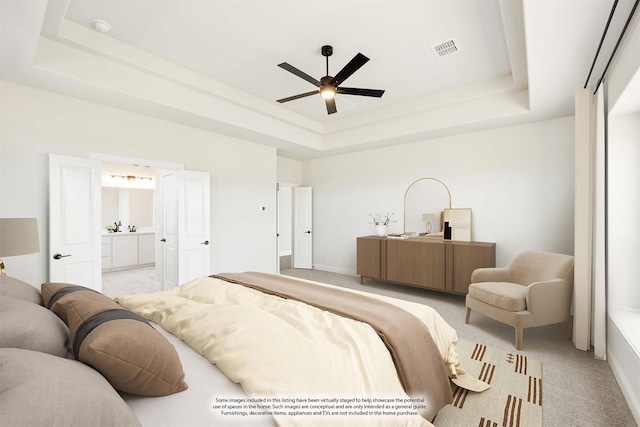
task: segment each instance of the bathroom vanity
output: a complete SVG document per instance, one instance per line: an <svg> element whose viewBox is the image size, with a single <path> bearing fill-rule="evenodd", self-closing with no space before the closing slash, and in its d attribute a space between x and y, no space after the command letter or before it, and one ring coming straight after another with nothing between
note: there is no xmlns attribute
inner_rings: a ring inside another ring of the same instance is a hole
<svg viewBox="0 0 640 427"><path fill-rule="evenodd" d="M131 232L126 231L115 233L103 233L102 238L102 272L135 268L153 265L155 262L155 232L152 230L139 230L141 231Z"/></svg>

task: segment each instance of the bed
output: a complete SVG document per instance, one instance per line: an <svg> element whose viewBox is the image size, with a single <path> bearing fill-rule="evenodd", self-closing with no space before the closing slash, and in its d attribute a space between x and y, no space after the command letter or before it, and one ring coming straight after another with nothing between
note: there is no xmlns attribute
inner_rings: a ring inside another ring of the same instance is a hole
<svg viewBox="0 0 640 427"><path fill-rule="evenodd" d="M440 408L451 401L450 380L481 384L466 375L456 352L457 334L434 310L423 305L283 276L260 273L238 273L196 279L176 288L150 294L133 294L116 298L117 303L93 291L64 284L43 284L42 302L59 316L70 331L66 358L78 359L98 370L115 388L138 423L143 426L212 425L301 426L314 425L386 425L429 426ZM427 347L416 341L404 346L384 335L395 329L411 329L392 324L380 326L380 319L372 321L373 326L347 313L359 298L374 311L399 310L414 319L433 338ZM83 341L73 344L89 320L114 312L116 317L90 329ZM312 304L334 292L335 307L319 307ZM129 372L130 365L152 363L155 358L158 365ZM413 376L426 378L429 387L422 389ZM148 347L163 349L159 357L147 354ZM110 354L104 362L104 353L129 350L130 355ZM118 334L126 335L126 344L113 342ZM302 288L302 295L282 296L283 292L295 292ZM144 390L126 388L137 382ZM118 425L92 420L93 425ZM138 358L132 364L126 357ZM112 371L105 372L100 363Z"/></svg>

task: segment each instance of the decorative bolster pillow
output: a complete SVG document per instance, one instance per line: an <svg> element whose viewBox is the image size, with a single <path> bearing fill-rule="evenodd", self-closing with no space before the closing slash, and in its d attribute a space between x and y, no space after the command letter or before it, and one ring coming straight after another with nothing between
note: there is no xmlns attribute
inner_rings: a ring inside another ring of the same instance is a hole
<svg viewBox="0 0 640 427"><path fill-rule="evenodd" d="M162 396L182 391L188 388L184 380L184 372L178 355L173 345L144 319L105 296L88 288L72 291L63 289L75 287L71 284L64 287L54 284L55 292L46 291L43 284L43 300L65 318L69 328L76 358L98 370L116 389L127 393L146 396ZM54 293L61 290L65 294L58 299Z"/></svg>
<svg viewBox="0 0 640 427"><path fill-rule="evenodd" d="M68 325L66 310L62 305L62 304L69 295L77 293L73 298L91 299L101 301L109 298L92 289L83 286L64 283L45 283L41 285L41 294L44 307L48 308L61 318Z"/></svg>

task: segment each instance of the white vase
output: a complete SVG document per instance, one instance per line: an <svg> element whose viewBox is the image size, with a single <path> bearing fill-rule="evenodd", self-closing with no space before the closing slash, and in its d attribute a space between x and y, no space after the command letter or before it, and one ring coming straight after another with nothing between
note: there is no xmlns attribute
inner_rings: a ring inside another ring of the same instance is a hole
<svg viewBox="0 0 640 427"><path fill-rule="evenodd" d="M376 225L376 233L378 237L385 237L387 233L387 225Z"/></svg>

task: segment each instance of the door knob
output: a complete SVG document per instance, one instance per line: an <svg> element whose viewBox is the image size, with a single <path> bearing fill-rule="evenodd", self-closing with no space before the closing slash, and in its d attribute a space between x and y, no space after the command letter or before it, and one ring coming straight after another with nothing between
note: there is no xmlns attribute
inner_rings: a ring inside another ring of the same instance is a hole
<svg viewBox="0 0 640 427"><path fill-rule="evenodd" d="M59 254L61 253L57 253L53 255L53 259L57 260L62 258L63 257L70 257L71 255L72 254L65 255Z"/></svg>
<svg viewBox="0 0 640 427"><path fill-rule="evenodd" d="M159 241L164 242L166 242L166 240L167 239L163 238Z"/></svg>
<svg viewBox="0 0 640 427"><path fill-rule="evenodd" d="M310 234L311 234L311 231L305 231L305 233Z"/></svg>
<svg viewBox="0 0 640 427"><path fill-rule="evenodd" d="M209 241L207 240L205 240L205 241L200 244L206 245L209 245Z"/></svg>

